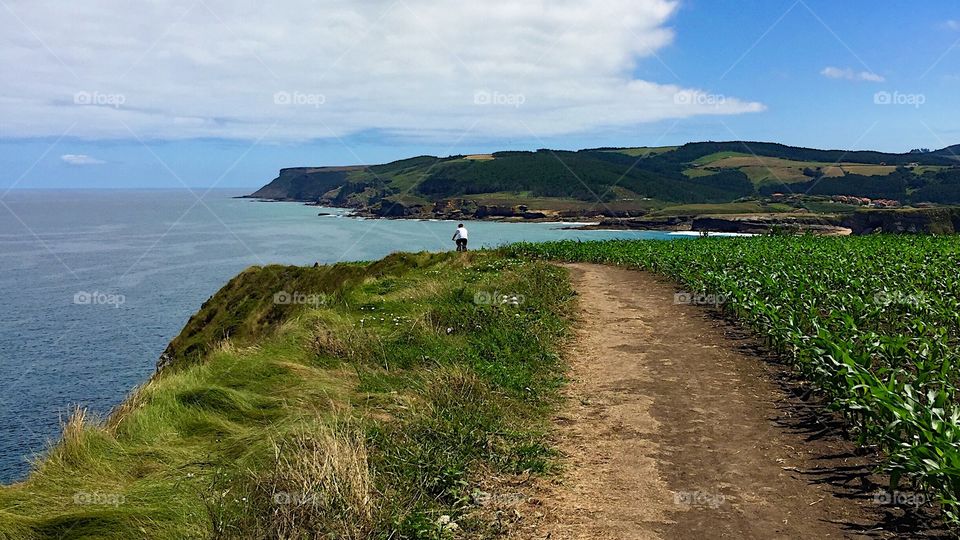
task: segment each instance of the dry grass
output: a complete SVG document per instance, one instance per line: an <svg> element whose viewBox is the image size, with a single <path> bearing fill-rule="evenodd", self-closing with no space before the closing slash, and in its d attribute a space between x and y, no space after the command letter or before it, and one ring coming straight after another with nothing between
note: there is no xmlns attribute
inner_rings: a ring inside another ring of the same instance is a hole
<svg viewBox="0 0 960 540"><path fill-rule="evenodd" d="M89 428L95 428L96 422L89 415L87 409L76 405L65 422L61 420L62 430L61 442L65 445L78 444L81 440L85 431Z"/></svg>
<svg viewBox="0 0 960 540"><path fill-rule="evenodd" d="M360 539L369 538L374 527L377 514L377 501L371 479L367 450L362 436L356 431L332 427L316 432L299 434L275 445L275 456L272 470L255 478L254 497L258 503L268 505L269 510L257 512L259 535L268 538L317 538Z"/></svg>
<svg viewBox="0 0 960 540"><path fill-rule="evenodd" d="M374 356L377 349L381 346L379 337L375 334L353 326L344 325L332 326L324 321L320 321L314 326L313 343L313 351L320 356L328 356L352 362L365 362Z"/></svg>
<svg viewBox="0 0 960 540"><path fill-rule="evenodd" d="M149 387L154 383L153 378L146 383L134 389L121 403L114 407L107 417L105 424L106 429L112 433L115 433L118 426L119 426L145 403Z"/></svg>

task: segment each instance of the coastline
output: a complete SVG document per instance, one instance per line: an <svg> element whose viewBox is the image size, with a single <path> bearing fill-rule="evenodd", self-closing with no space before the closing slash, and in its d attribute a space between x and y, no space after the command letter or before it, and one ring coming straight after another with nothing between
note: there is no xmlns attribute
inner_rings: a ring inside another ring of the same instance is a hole
<svg viewBox="0 0 960 540"><path fill-rule="evenodd" d="M827 217L816 215L805 216L789 215L707 215L693 214L663 217L589 215L588 220L582 215L565 217L552 210L541 210L530 212L520 212L513 215L472 215L459 212L424 214L379 215L362 208L334 207L325 206L315 201L264 198L247 195L235 198L263 202L296 203L321 209L343 211L335 214L320 211L319 216L348 217L361 220L375 219L440 222L475 221L501 223L554 224L566 230L582 230L615 232L622 231L682 233L680 236L752 236L784 231L799 234L813 234L829 236L852 234L852 230L837 223Z"/></svg>

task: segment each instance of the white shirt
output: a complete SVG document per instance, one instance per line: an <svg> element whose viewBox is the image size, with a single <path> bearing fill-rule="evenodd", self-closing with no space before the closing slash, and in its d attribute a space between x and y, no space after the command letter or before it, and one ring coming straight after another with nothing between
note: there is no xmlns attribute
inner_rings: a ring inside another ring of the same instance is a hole
<svg viewBox="0 0 960 540"><path fill-rule="evenodd" d="M468 238L468 232L466 228L464 227L458 227L455 234L455 239L460 239L467 240Z"/></svg>

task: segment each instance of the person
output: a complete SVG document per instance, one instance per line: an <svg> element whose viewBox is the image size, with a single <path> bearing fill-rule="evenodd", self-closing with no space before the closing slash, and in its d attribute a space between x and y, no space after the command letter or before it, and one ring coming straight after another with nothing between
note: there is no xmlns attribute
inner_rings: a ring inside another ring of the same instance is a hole
<svg viewBox="0 0 960 540"><path fill-rule="evenodd" d="M468 235L468 231L465 227L463 223L460 223L454 235L453 234L453 239L456 243L456 251L467 251Z"/></svg>

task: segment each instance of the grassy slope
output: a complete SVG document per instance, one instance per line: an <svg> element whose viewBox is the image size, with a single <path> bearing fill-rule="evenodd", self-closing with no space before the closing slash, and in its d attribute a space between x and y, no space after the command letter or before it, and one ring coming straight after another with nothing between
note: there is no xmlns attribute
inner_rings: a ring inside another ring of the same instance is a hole
<svg viewBox="0 0 960 540"><path fill-rule="evenodd" d="M697 204L670 206L651 213L650 217L718 214L745 214L789 212L795 208L782 204L765 204L754 201L720 204Z"/></svg>
<svg viewBox="0 0 960 540"><path fill-rule="evenodd" d="M834 163L810 161L801 161L771 157L755 156L749 154L725 151L708 155L696 160L693 167L684 170L684 174L690 177L701 177L716 173L716 169L732 168L740 170L758 186L770 183L783 183L805 182L811 179L803 174L805 168L822 170L826 177L841 177L847 174L857 174L867 176L882 176L891 174L896 170L896 166L873 165L850 163ZM930 167L931 170L939 170L941 167Z"/></svg>
<svg viewBox="0 0 960 540"><path fill-rule="evenodd" d="M501 258L493 253L473 253L460 257L449 254L394 255L376 264L316 268L251 268L212 298L168 350L176 363L139 389L105 422L91 421L79 413L66 425L63 438L22 483L0 489L0 538L306 538L308 529L351 538L439 538L445 534L437 518L448 514L469 537L496 532L469 499L485 470L507 474L548 469L552 455L543 438L545 410L553 406L562 371L556 350L565 330L565 311L571 295L563 271L548 265ZM274 305L273 294L278 291L314 295L315 305ZM483 303L495 291L520 296L518 306Z"/></svg>

